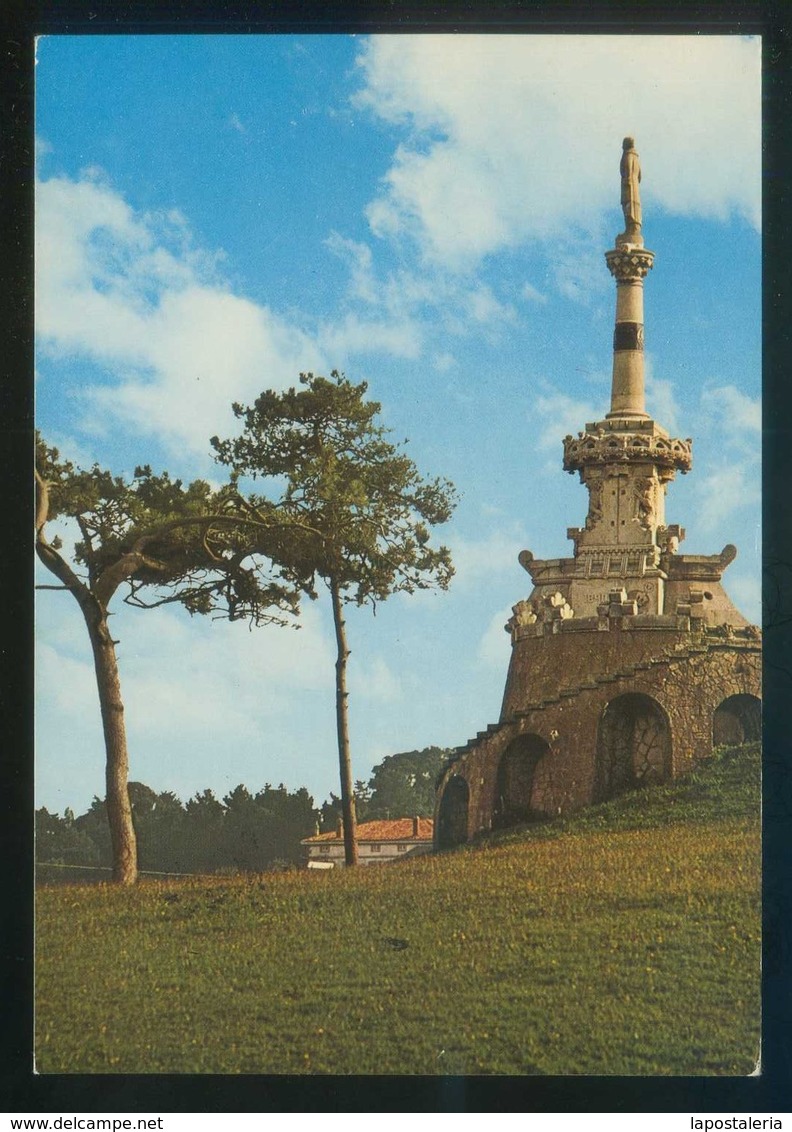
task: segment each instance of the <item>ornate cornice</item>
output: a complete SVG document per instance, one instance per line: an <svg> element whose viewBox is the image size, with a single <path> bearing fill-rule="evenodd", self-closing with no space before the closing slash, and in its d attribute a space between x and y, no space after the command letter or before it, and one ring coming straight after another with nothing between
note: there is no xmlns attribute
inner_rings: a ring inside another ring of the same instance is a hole
<svg viewBox="0 0 792 1132"><path fill-rule="evenodd" d="M565 471L572 472L593 465L636 463L651 463L659 467L675 469L685 473L692 467L692 441L638 433L597 430L580 432L577 437L568 436L564 438L564 453L563 466Z"/></svg>

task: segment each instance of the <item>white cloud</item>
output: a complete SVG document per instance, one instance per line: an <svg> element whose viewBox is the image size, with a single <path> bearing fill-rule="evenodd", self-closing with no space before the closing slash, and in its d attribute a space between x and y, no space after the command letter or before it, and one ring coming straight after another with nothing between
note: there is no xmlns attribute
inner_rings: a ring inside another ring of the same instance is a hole
<svg viewBox="0 0 792 1132"><path fill-rule="evenodd" d="M351 354L362 355L384 353L399 357L418 358L422 348L422 332L416 324L408 320L399 322L361 318L354 314L350 313L340 319L322 324L317 333L318 340L324 353L342 362Z"/></svg>
<svg viewBox="0 0 792 1132"><path fill-rule="evenodd" d="M752 399L732 385L703 389L701 396L702 416L709 425L724 433L729 442L759 456L762 423L760 398Z"/></svg>
<svg viewBox="0 0 792 1132"><path fill-rule="evenodd" d="M483 538L473 540L453 536L444 540L450 549L456 572L453 583L454 588L471 587L496 575L513 574L519 553L525 546L526 535L520 527L513 525L506 530L496 529Z"/></svg>
<svg viewBox="0 0 792 1132"><path fill-rule="evenodd" d="M85 720L91 715L98 715L99 707L95 673L90 663L65 653L53 644L41 643L37 646L35 667L37 687L48 694L61 719L61 728L71 725L83 726ZM75 604L73 612L78 630L81 626L81 616ZM66 643L66 634L61 630L61 644ZM92 730L98 733L101 729L98 724Z"/></svg>
<svg viewBox="0 0 792 1132"><path fill-rule="evenodd" d="M388 703L393 703L403 699L403 688L400 680L391 670L382 657L367 658L358 665L351 663L349 670L350 695L356 700L358 696L365 700Z"/></svg>
<svg viewBox="0 0 792 1132"><path fill-rule="evenodd" d="M307 704L325 720L329 748L332 753L335 646L323 612L317 605L305 603L299 630L272 626L249 629L246 625L189 616L179 610L133 611L118 603L113 620L130 752L132 778L178 790L184 797L201 788L244 779L251 785L273 775L273 764L294 783L316 779L316 749L300 744ZM81 791L84 798L103 793L104 752L96 687L87 634L77 606L68 595L41 594L37 624L37 662L36 729L41 796L69 798ZM387 693L387 671L379 666L375 691L381 696ZM276 746L267 748L268 736L275 736Z"/></svg>
<svg viewBox="0 0 792 1132"><path fill-rule="evenodd" d="M325 241L325 246L350 268L349 290L351 295L367 303L374 303L378 301L378 292L373 275L372 264L372 253L370 247L366 244L346 238L334 231Z"/></svg>
<svg viewBox="0 0 792 1132"><path fill-rule="evenodd" d="M654 375L651 355L647 355L645 370L646 406L647 410L657 422L674 436L678 435L683 427L681 423L682 416L680 408L675 398L674 385L670 380L659 378Z"/></svg>
<svg viewBox="0 0 792 1132"><path fill-rule="evenodd" d="M102 435L118 421L141 433L155 433L173 452L207 453L209 436L234 430L231 401L250 401L264 388L286 388L303 371L327 372L329 359L344 366L350 357L381 353L412 360L422 354L424 331L414 316L416 309L448 296L441 283L400 272L381 282L375 278L369 246L332 233L325 243L350 268L349 302L374 308L376 317L349 309L344 314L308 329L295 325L268 308L233 292L220 273L220 256L195 248L185 219L176 209L165 215L138 214L94 173L79 182L57 177L39 183L37 197L37 276L36 329L41 352L56 357L87 357L106 369L108 380L83 392L83 428ZM453 288L455 307L490 328L514 317L511 309L501 304L487 287Z"/></svg>
<svg viewBox="0 0 792 1132"><path fill-rule="evenodd" d="M522 288L521 294L524 299L528 301L542 304L546 304L548 300L547 295L541 292L534 286L528 282L525 282Z"/></svg>
<svg viewBox="0 0 792 1132"><path fill-rule="evenodd" d="M504 627L513 613L510 607L501 610L493 616L478 645L477 656L480 662L488 667L493 667L505 672L509 662L510 652L510 639Z"/></svg>
<svg viewBox="0 0 792 1132"><path fill-rule="evenodd" d="M267 780L298 785L312 782L320 800L330 789L338 790L335 744L335 646L327 602L304 603L300 629L260 627L189 616L175 607L142 612L118 604L113 620L130 754L130 777L161 789L174 789L183 799L208 785L218 793L242 780L253 788ZM48 806L84 808L93 794L103 795L104 751L96 685L87 633L75 602L66 594L41 593L37 620L36 725L39 794ZM353 725L405 698L402 680L384 658L354 647L349 672ZM394 726L384 716L384 729Z"/></svg>
<svg viewBox="0 0 792 1132"><path fill-rule="evenodd" d="M364 41L358 59L362 83L354 103L387 121L411 128L410 140L400 145L367 214L373 232L380 237L410 236L417 239L427 259L462 270L493 251L533 239L563 239L576 231L597 232L605 214L618 221L618 163L622 135L635 135L644 165L643 191L646 201L676 213L723 219L736 212L758 226L760 210L760 40L731 36L660 36L424 35L420 36L374 36Z"/></svg>
<svg viewBox="0 0 792 1132"><path fill-rule="evenodd" d="M518 316L515 307L500 300L489 285L473 280L461 280L450 277L442 270L413 272L403 268L377 276L371 246L333 232L324 244L349 268L350 278L346 298L350 303L376 309L380 317L376 320L350 313L323 326L318 334L323 348L335 358L351 350L361 354L383 349L397 356L416 357L421 351L425 332L417 320L429 310L439 310L446 329L457 335L466 335L478 331L490 337L503 327L517 322Z"/></svg>
<svg viewBox="0 0 792 1132"><path fill-rule="evenodd" d="M42 349L57 356L86 356L106 367L113 383L87 391L88 427L105 428L115 418L142 432L155 432L175 451L184 448L205 454L210 434L232 428L231 401L253 399L265 386L280 388L293 382L300 370L325 368L322 352L310 335L265 308L233 293L219 276L218 258L194 248L182 217L175 210L165 216L138 214L112 189L94 180L71 181L57 178L39 183L37 197L37 277L36 330Z"/></svg>
<svg viewBox="0 0 792 1132"><path fill-rule="evenodd" d="M732 579L727 575L724 580L727 591L739 610L755 624L760 624L762 619L762 589L760 579L756 576L737 576Z"/></svg>
<svg viewBox="0 0 792 1132"><path fill-rule="evenodd" d="M597 407L589 403L571 397L555 388L548 382L542 382L544 391L536 396L533 403L533 409L544 423L537 435L537 445L545 450L557 447L560 438L566 435L576 435L585 423L601 419L603 413L602 406Z"/></svg>
<svg viewBox="0 0 792 1132"><path fill-rule="evenodd" d="M332 691L334 650L318 609L309 603L303 610L300 629L272 626L249 629L245 624L194 617L169 608L136 613L119 606L113 623L128 723L140 740L184 738L185 728L197 736L222 722L223 731L230 744L236 736L252 737L262 716L294 711L302 693L319 690ZM96 697L92 667L86 664L87 677L81 674L78 688L76 662L65 653L88 643L80 615L72 600L64 594L62 608L39 619L40 650L45 664L72 665L66 692L57 691L57 704L67 701L78 711L92 710L85 696L94 704Z"/></svg>
<svg viewBox="0 0 792 1132"><path fill-rule="evenodd" d="M36 134L34 147L35 153L35 158L37 162L49 154L53 152L53 147L48 140Z"/></svg>
<svg viewBox="0 0 792 1132"><path fill-rule="evenodd" d="M737 510L746 507L759 508L761 497L760 488L750 464L735 461L728 464L724 463L711 468L705 476L698 481L697 492L699 501L698 528L704 533L714 531Z"/></svg>
<svg viewBox="0 0 792 1132"><path fill-rule="evenodd" d="M712 531L727 520L734 524L733 515L750 507L758 516L761 498L759 467L761 459L761 399L749 397L732 385L708 387L701 391L698 430L707 464L699 463L700 478L697 482L698 522L703 532Z"/></svg>
<svg viewBox="0 0 792 1132"><path fill-rule="evenodd" d="M440 373L447 373L458 365L457 361L454 355L448 352L442 352L434 356L432 363L435 370Z"/></svg>
<svg viewBox="0 0 792 1132"><path fill-rule="evenodd" d="M557 291L566 298L589 306L595 298L607 292L610 287L610 281L602 268L602 257L591 244L574 246L567 241L559 241L554 251L551 269L551 275Z"/></svg>
<svg viewBox="0 0 792 1132"><path fill-rule="evenodd" d="M501 323L517 323L517 313L514 307L501 303L494 295L491 288L482 284L467 293L465 306L469 317L478 323L484 323L491 326Z"/></svg>

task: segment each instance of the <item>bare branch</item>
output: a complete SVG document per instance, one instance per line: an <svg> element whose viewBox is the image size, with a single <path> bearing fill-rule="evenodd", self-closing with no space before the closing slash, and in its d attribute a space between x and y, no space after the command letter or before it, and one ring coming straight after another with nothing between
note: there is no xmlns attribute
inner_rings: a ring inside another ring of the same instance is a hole
<svg viewBox="0 0 792 1132"><path fill-rule="evenodd" d="M213 562L220 563L223 561L221 556L217 555L210 546L208 541L210 533L210 529L206 529L202 532L201 543L202 548L208 558Z"/></svg>
<svg viewBox="0 0 792 1132"><path fill-rule="evenodd" d="M36 487L36 507L35 530L38 539L42 536L44 528L49 517L49 491L50 483L43 478L36 467L34 471Z"/></svg>
<svg viewBox="0 0 792 1132"><path fill-rule="evenodd" d="M93 537L84 515L78 514L75 518L80 530L84 542L89 553L89 557L93 555L94 551L93 541Z"/></svg>
<svg viewBox="0 0 792 1132"><path fill-rule="evenodd" d="M160 607L164 605L176 603L181 600L180 595L176 594L168 595L156 600L150 601L143 601L138 595L138 590L133 590L122 599L124 603L137 608L151 609Z"/></svg>

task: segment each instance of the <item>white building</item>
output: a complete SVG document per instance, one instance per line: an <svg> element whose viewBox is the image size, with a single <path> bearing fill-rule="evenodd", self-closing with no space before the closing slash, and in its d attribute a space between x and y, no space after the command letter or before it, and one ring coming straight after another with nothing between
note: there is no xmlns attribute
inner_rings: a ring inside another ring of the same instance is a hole
<svg viewBox="0 0 792 1132"><path fill-rule="evenodd" d="M415 817L361 823L357 827L359 865L383 864L409 856L430 852L433 846L433 820ZM301 844L307 849L307 868L312 869L326 869L345 866L343 830L340 823L335 832L318 834L302 840Z"/></svg>

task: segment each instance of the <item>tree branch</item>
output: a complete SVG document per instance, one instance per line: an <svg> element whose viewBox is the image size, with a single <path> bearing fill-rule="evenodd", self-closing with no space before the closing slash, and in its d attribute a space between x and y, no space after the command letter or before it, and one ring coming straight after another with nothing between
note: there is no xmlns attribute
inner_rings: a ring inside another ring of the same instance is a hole
<svg viewBox="0 0 792 1132"><path fill-rule="evenodd" d="M74 572L66 561L48 541L43 530L49 518L49 483L43 479L38 470L34 469L37 494L35 527L36 533L36 553L43 565L60 580L64 589L71 592L83 607L89 598L90 591L83 581Z"/></svg>
<svg viewBox="0 0 792 1132"><path fill-rule="evenodd" d="M130 555L135 555L141 552L148 543L163 536L180 527L193 526L204 526L208 531L214 524L228 524L234 526L247 526L269 530L287 530L299 529L323 538L322 532L303 523L291 520L285 523L269 523L260 519L217 513L206 516L194 516L171 520L154 529L139 536L134 544ZM258 511L244 501L253 510Z"/></svg>
<svg viewBox="0 0 792 1132"><path fill-rule="evenodd" d="M49 516L49 491L50 483L43 478L36 467L34 470L36 489L36 506L35 529L37 540L43 536L43 531Z"/></svg>

